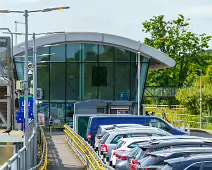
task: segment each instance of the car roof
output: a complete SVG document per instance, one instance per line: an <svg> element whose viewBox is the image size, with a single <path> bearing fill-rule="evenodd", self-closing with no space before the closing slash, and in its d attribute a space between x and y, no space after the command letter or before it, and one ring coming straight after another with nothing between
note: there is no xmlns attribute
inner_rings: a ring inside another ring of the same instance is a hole
<svg viewBox="0 0 212 170"><path fill-rule="evenodd" d="M157 151L150 153L148 154L151 155L152 155L160 157L167 157L172 155L176 153L192 153L190 154L195 153L208 153L206 152L212 153L212 147L183 147L183 149L181 148L172 148L167 150Z"/></svg>
<svg viewBox="0 0 212 170"><path fill-rule="evenodd" d="M108 128L112 127L110 128L114 127L118 127L122 126L120 127L125 126L142 126L144 125L136 124L112 124L110 125L100 125L99 127L104 128Z"/></svg>
<svg viewBox="0 0 212 170"><path fill-rule="evenodd" d="M145 142L144 144L138 145L141 149L142 148L146 149L151 148L163 147L175 145L186 144L184 145L189 144L209 144L209 142L212 146L212 141L205 139L172 139L170 140L161 140L153 141Z"/></svg>
<svg viewBox="0 0 212 170"><path fill-rule="evenodd" d="M189 156L183 157L174 158L165 160L163 161L171 165L177 164L179 163L193 160L194 161L203 160L207 160L207 159L211 160L212 158L212 153L203 153L199 154L200 153L196 154L190 154Z"/></svg>
<svg viewBox="0 0 212 170"><path fill-rule="evenodd" d="M135 137L131 138L126 138L120 139L120 141L129 142L134 142L146 140L151 140L151 138L149 137Z"/></svg>
<svg viewBox="0 0 212 170"><path fill-rule="evenodd" d="M107 132L113 133L117 133L122 131L128 133L129 132L138 131L151 132L149 133L154 132L160 132L167 133L167 132L162 130L158 128L146 126L147 127L142 127L128 128L130 127L122 128L118 128L111 130L110 130Z"/></svg>

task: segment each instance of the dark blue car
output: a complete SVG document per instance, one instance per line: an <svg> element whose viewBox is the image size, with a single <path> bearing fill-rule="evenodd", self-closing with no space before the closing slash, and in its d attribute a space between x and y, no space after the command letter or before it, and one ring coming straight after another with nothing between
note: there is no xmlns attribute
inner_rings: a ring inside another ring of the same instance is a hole
<svg viewBox="0 0 212 170"><path fill-rule="evenodd" d="M93 144L95 143L95 136L100 125L104 125L121 124L140 124L146 126L150 126L159 128L164 130L174 135L185 135L186 133L174 127L170 124L164 120L158 117L154 116L97 116L93 117L90 117L88 124L87 131L87 140Z"/></svg>

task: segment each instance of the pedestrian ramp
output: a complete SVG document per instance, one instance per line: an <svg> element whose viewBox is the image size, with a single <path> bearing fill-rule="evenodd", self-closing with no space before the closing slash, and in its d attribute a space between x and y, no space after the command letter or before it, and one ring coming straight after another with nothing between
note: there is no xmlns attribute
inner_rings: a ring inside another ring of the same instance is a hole
<svg viewBox="0 0 212 170"><path fill-rule="evenodd" d="M69 170L67 169L74 170L84 170L85 168L85 167L79 158L67 143L64 139L65 139L65 137L64 133L57 132L53 133L53 132L51 133L46 133L46 136L48 144L48 170Z"/></svg>

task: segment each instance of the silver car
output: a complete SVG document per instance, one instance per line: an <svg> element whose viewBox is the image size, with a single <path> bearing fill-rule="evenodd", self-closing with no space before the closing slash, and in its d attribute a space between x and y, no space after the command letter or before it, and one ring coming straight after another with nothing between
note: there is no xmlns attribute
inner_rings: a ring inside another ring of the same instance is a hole
<svg viewBox="0 0 212 170"><path fill-rule="evenodd" d="M100 147L100 151L107 155L105 156L110 158L108 159L111 159L111 152L116 146L120 139L125 138L139 137L156 136L172 136L172 134L158 128L151 127L145 126L147 127L137 128L128 128L116 129L108 131L103 137L101 143Z"/></svg>
<svg viewBox="0 0 212 170"><path fill-rule="evenodd" d="M104 136L107 131L121 128L125 128L127 127L132 128L143 127L143 125L137 124L115 124L113 125L103 125L99 126L97 133L97 135L95 137L95 148L98 148L101 142L102 137Z"/></svg>

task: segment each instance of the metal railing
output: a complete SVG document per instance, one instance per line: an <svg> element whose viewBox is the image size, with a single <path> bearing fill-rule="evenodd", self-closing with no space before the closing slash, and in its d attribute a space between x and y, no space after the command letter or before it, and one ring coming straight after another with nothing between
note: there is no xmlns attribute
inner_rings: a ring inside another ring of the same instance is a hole
<svg viewBox="0 0 212 170"><path fill-rule="evenodd" d="M76 133L73 129L66 125L64 125L65 138L68 143L79 157L83 160L80 160L85 164L87 169L94 170L114 170L113 168L103 163L103 162L101 159L90 145L80 136Z"/></svg>
<svg viewBox="0 0 212 170"><path fill-rule="evenodd" d="M29 146L28 150L30 157L29 162L29 166L32 168L27 168L26 165L26 153L27 151L26 146L25 146L18 151L19 152L15 154L7 161L9 162L5 163L1 168L0 166L0 170L14 170L12 169L19 170L24 170L28 169L32 170L35 169L46 170L48 161L47 158L48 154L48 150L46 138L43 130L42 127L38 128L39 133L38 138L38 145L40 153L40 155L38 152L39 158L40 156L39 163L35 166L33 168L34 160L33 158L34 154L36 145L34 147L35 139L34 131L32 135L29 139L28 142Z"/></svg>

